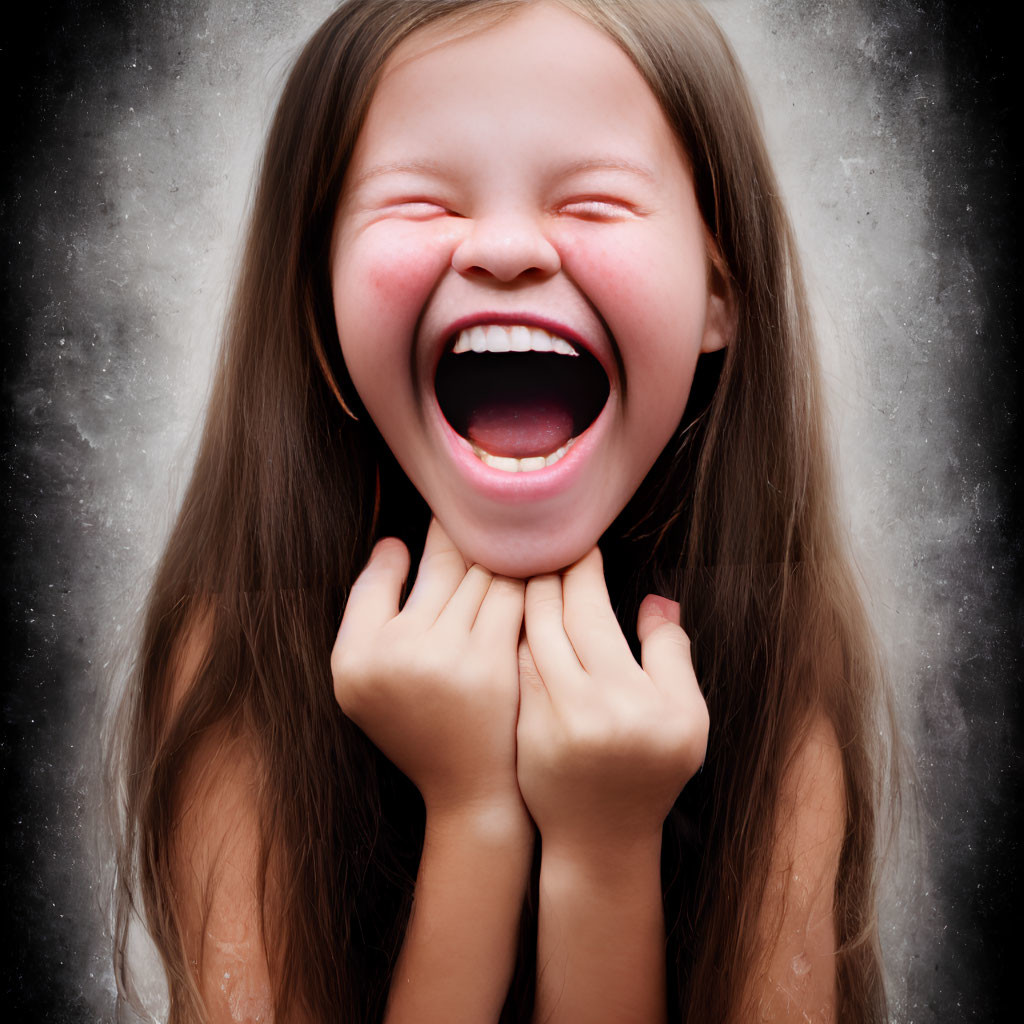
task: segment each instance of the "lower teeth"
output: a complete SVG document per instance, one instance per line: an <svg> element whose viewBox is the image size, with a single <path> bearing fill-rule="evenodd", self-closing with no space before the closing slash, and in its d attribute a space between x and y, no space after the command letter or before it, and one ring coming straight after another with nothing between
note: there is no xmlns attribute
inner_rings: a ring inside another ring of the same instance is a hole
<svg viewBox="0 0 1024 1024"><path fill-rule="evenodd" d="M474 453L480 460L490 467L510 473L521 472L529 472L542 469L554 464L565 455L575 442L576 438L572 438L561 447L547 456L537 456L520 459L493 455L484 451L476 445L471 446Z"/></svg>

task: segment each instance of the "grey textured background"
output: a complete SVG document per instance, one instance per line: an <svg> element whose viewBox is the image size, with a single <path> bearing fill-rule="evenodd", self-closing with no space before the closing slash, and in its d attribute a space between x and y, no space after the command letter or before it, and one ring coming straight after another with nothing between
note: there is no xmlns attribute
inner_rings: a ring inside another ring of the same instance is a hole
<svg viewBox="0 0 1024 1024"><path fill-rule="evenodd" d="M100 808L99 741L147 579L171 519L195 440L257 153L289 59L332 4L243 0L39 0L22 29L5 28L0 47L6 97L2 213L6 282L2 309L4 368L5 679L2 754L7 806L2 887L11 948L5 966L5 998L16 1019L79 1022L112 1020L112 981L102 905L108 864ZM1013 461L1017 445L1015 156L1008 139L1010 50L1002 25L964 4L871 0L713 0L709 5L732 39L752 81L804 254L821 334L850 530L893 676L902 724L916 764L920 828L905 828L883 897L883 930L896 1018L917 1024L1002 1019L1004 987L1020 958L1018 869L1020 806L1020 508Z"/></svg>

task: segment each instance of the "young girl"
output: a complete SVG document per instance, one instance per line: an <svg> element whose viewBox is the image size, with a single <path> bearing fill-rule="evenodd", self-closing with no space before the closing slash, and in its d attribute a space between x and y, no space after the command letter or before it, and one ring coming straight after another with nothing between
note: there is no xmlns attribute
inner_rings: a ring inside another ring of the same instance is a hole
<svg viewBox="0 0 1024 1024"><path fill-rule="evenodd" d="M873 916L876 786L875 674L868 633L835 521L813 345L794 246L740 70L719 30L697 3L626 0L347 0L310 40L289 78L270 134L231 318L195 472L154 585L123 734L126 829L120 865L119 976L130 992L124 953L132 913L141 911L167 971L171 1021L877 1021L886 1015Z"/></svg>

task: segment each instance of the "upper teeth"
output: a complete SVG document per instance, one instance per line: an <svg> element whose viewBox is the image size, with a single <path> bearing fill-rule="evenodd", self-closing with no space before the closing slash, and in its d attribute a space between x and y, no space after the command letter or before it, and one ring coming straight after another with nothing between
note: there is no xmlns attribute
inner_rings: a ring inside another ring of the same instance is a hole
<svg viewBox="0 0 1024 1024"><path fill-rule="evenodd" d="M542 329L520 325L478 325L462 330L458 335L453 350L454 354L468 352L483 353L524 352L528 351L549 352L571 356L578 356L578 352L569 342Z"/></svg>

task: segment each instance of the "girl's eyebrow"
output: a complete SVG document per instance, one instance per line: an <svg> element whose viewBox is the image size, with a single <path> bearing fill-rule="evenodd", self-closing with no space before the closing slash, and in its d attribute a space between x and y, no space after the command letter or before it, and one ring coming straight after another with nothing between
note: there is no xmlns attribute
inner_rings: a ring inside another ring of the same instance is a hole
<svg viewBox="0 0 1024 1024"><path fill-rule="evenodd" d="M652 182L656 181L657 177L654 171L644 164L620 157L594 157L579 159L563 165L559 169L559 177L565 177L594 170L618 170L628 172Z"/></svg>
<svg viewBox="0 0 1024 1024"><path fill-rule="evenodd" d="M372 166L357 177L352 183L351 188L358 188L368 180L388 174L395 173L416 173L437 176L442 176L445 172L441 164L432 160L406 160L380 164Z"/></svg>
<svg viewBox="0 0 1024 1024"><path fill-rule="evenodd" d="M555 177L562 178L594 170L615 170L628 172L651 182L657 181L653 170L645 165L625 158L615 157L589 157L575 160L560 166ZM385 163L372 166L357 177L352 183L351 188L356 189L371 179L389 174L398 173L424 174L439 177L446 173L445 168L438 161L426 160L408 160Z"/></svg>

